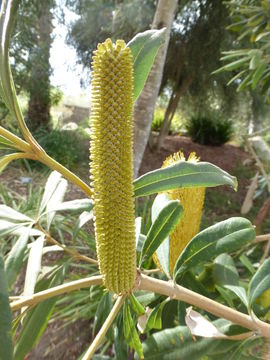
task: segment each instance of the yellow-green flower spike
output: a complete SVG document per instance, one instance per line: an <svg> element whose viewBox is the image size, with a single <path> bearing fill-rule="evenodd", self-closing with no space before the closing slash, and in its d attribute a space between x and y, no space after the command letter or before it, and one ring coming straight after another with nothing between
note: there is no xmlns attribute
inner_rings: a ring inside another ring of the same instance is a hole
<svg viewBox="0 0 270 360"><path fill-rule="evenodd" d="M135 216L133 194L133 107L133 67L131 51L122 40L118 40L114 45L109 38L104 43L98 45L97 49L94 53L92 65L92 99L91 110L90 173L91 185L93 192L95 223L95 230L99 267L106 288L117 294L129 293L135 283L136 274Z"/></svg>
<svg viewBox="0 0 270 360"><path fill-rule="evenodd" d="M176 261L183 250L188 243L199 231L205 194L205 188L199 187L201 188L185 188L168 191L169 197L173 200L178 199L183 207L184 210L182 218L170 236L170 258L169 262L170 266L170 272L172 275ZM163 167L169 166L180 160L186 160L182 152L178 152L164 160ZM189 155L187 161L199 162L199 160L194 152Z"/></svg>

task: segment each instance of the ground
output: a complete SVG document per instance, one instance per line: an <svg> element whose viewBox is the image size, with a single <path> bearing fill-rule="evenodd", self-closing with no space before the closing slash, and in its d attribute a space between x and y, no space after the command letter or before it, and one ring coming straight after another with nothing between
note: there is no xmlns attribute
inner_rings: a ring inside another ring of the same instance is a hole
<svg viewBox="0 0 270 360"><path fill-rule="evenodd" d="M239 216L241 206L245 196L251 177L255 175L256 170L254 162L244 150L237 146L231 144L227 144L220 147L205 146L193 143L188 137L170 136L166 138L164 145L161 150L153 152L147 147L143 159L142 165L140 171L140 175L151 170L158 168L162 165L164 159L169 155L180 150L186 155L193 151L201 158L201 161L208 161L220 167L231 174L237 176L239 181L238 193L227 187L223 187L212 189L208 189L206 197L205 207L203 221L203 227L210 225L217 221L230 216ZM81 352L86 348L89 343L91 336L91 323L88 321L80 321L75 324L70 325L61 330L59 327L63 324L57 323L51 323L47 329L38 345L27 359L30 360L46 359L50 360L67 359L71 360L76 359ZM38 188L45 183L45 176L35 171L30 176L24 167L15 167L13 166L6 169L0 177L0 182L16 193L20 193L20 196L27 193L27 185L21 183L20 176L33 177L33 185ZM69 199L84 197L83 193L72 185L68 195ZM83 180L88 181L88 170L84 169L81 173ZM252 217L256 216L255 209L251 216Z"/></svg>

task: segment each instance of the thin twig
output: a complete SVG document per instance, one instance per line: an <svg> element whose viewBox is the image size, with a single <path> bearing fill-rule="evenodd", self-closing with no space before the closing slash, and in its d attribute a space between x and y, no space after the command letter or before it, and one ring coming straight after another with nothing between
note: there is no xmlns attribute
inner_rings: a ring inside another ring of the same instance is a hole
<svg viewBox="0 0 270 360"><path fill-rule="evenodd" d="M49 234L40 224L41 223L37 223L38 226L40 230L44 233L46 238L49 243L56 245L60 247L67 253L73 257L79 260L85 261L95 265L98 265L98 261L87 256L79 253L76 249L71 249L67 247L67 246L60 243Z"/></svg>
<svg viewBox="0 0 270 360"><path fill-rule="evenodd" d="M10 305L12 311L15 311L25 306L34 305L49 298L83 288L89 287L93 285L98 285L103 283L101 275L97 275L99 276L95 276L70 282L39 292L27 297L25 297L20 300L12 302Z"/></svg>
<svg viewBox="0 0 270 360"><path fill-rule="evenodd" d="M260 235L256 236L255 241L254 239L254 243L257 243L266 241L270 240L270 234L263 234L265 235Z"/></svg>
<svg viewBox="0 0 270 360"><path fill-rule="evenodd" d="M93 355L105 336L109 328L120 310L125 300L125 296L120 296L116 301L109 315L103 324L100 330L92 343L83 357L82 360L88 360L92 359Z"/></svg>
<svg viewBox="0 0 270 360"><path fill-rule="evenodd" d="M137 280L139 282L138 289L149 291L165 295L175 299L183 301L187 303L205 310L214 315L228 320L251 330L257 332L266 338L270 339L270 325L260 320L255 321L250 316L230 308L208 298L185 288L170 281L167 282L146 276L147 275L140 274Z"/></svg>
<svg viewBox="0 0 270 360"><path fill-rule="evenodd" d="M260 260L260 264L262 264L268 256L269 255L270 247L270 241L269 239L264 249L263 255L262 256Z"/></svg>
<svg viewBox="0 0 270 360"><path fill-rule="evenodd" d="M265 179L265 180L267 184L269 194L270 192L270 182L269 177L264 168L263 164L259 158L250 142L247 140L246 142L247 146L255 160L257 164L257 165Z"/></svg>
<svg viewBox="0 0 270 360"><path fill-rule="evenodd" d="M160 273L162 271L159 269L151 269L147 270L149 269L146 269L142 270L143 275L144 274L148 274L148 275L156 273Z"/></svg>

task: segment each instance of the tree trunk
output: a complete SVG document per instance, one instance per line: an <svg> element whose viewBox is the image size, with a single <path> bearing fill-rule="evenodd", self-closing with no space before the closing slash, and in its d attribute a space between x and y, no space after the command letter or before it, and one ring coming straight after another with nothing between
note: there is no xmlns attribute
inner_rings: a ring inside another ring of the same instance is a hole
<svg viewBox="0 0 270 360"><path fill-rule="evenodd" d="M163 144L165 137L168 135L170 128L171 123L176 111L179 102L181 97L187 91L190 86L192 82L192 78L187 78L173 95L170 99L164 118L164 120L161 127L159 136L158 137L157 144L156 148L159 150Z"/></svg>
<svg viewBox="0 0 270 360"><path fill-rule="evenodd" d="M137 177L141 162L149 136L151 127L151 124L156 102L158 95L163 73L164 66L169 42L171 26L174 18L175 11L177 4L177 0L159 0L152 26L152 29L160 29L164 27L167 27L165 42L163 46L159 50L144 88L135 106L134 113L134 177Z"/></svg>
<svg viewBox="0 0 270 360"><path fill-rule="evenodd" d="M41 126L49 129L50 115L50 79L51 69L49 60L50 56L50 49L52 42L51 31L52 33L52 15L51 11L54 5L54 1L50 0L48 1L37 1L36 6L37 13L35 14L37 17L37 22L35 30L36 45L30 57L31 61L31 69L29 86L28 118L30 130L35 130Z"/></svg>

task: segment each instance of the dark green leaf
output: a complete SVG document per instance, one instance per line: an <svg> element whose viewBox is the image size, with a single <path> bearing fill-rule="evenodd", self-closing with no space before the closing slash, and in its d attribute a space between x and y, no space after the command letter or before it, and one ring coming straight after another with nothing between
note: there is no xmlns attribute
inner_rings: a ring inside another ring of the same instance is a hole
<svg viewBox="0 0 270 360"><path fill-rule="evenodd" d="M174 271L174 278L176 279L185 272L185 271L198 264L212 259L218 255L225 252L232 252L239 249L248 243L255 239L255 231L253 226L248 219L238 217L234 217L218 223L204 230L195 236L189 243L181 254L176 263Z"/></svg>
<svg viewBox="0 0 270 360"><path fill-rule="evenodd" d="M252 275L256 272L256 271L253 266L252 264L245 254L242 254L239 259L240 261Z"/></svg>
<svg viewBox="0 0 270 360"><path fill-rule="evenodd" d="M0 360L13 360L13 346L11 334L11 313L9 303L8 291L6 277L4 270L4 265L2 257L0 255Z"/></svg>
<svg viewBox="0 0 270 360"><path fill-rule="evenodd" d="M136 197L148 195L164 191L181 188L200 187L213 187L221 185L231 185L236 191L237 187L237 179L215 165L205 162L199 162L197 163L193 162L179 161L176 163L168 167L152 171L140 177L134 181L134 193Z"/></svg>
<svg viewBox="0 0 270 360"><path fill-rule="evenodd" d="M7 280L9 288L11 287L14 282L15 282L23 263L24 255L26 250L31 228L25 228L25 233L24 231L20 237L19 237L9 253L7 258L5 262L5 268Z"/></svg>
<svg viewBox="0 0 270 360"><path fill-rule="evenodd" d="M162 314L164 307L166 304L170 299L166 299L163 301L154 308L151 312L147 320L147 321L144 332L146 332L152 329L162 329Z"/></svg>
<svg viewBox="0 0 270 360"><path fill-rule="evenodd" d="M144 359L142 345L141 343L137 332L131 315L129 306L127 301L125 301L123 309L124 334L126 341L129 345L130 347L136 351L139 356L140 359Z"/></svg>
<svg viewBox="0 0 270 360"><path fill-rule="evenodd" d="M214 260L213 275L214 279L216 283L217 284L221 286L228 285L238 285L239 277L237 270L234 263L233 259L230 255L226 254L221 254Z"/></svg>
<svg viewBox="0 0 270 360"><path fill-rule="evenodd" d="M177 326L177 327L157 332L150 336L143 344L144 360L172 360L203 359L203 355L206 355L214 350L219 348L219 345L224 344L223 350L224 354L228 355L228 349L230 349L234 346L237 346L236 342L231 341L211 339L211 338L194 341L189 329L185 326ZM228 321L222 319L212 322L220 331L225 332L229 327ZM139 359L138 358L135 354L135 359Z"/></svg>
<svg viewBox="0 0 270 360"><path fill-rule="evenodd" d="M142 248L140 263L141 264L152 256L156 250L160 245L169 235L174 229L177 224L182 217L183 209L179 201L177 200L172 200L165 204L165 205L161 210L158 215L155 221L152 225L148 233L145 241Z"/></svg>
<svg viewBox="0 0 270 360"><path fill-rule="evenodd" d="M257 298L270 288L270 258L268 258L260 267L251 280L250 283L248 291L248 300L249 308L251 308Z"/></svg>
<svg viewBox="0 0 270 360"><path fill-rule="evenodd" d="M164 28L160 30L149 30L142 33L137 34L127 45L131 50L133 56L134 78L134 100L135 102L142 90L149 74L158 51L159 47L164 43L166 34L166 29Z"/></svg>

